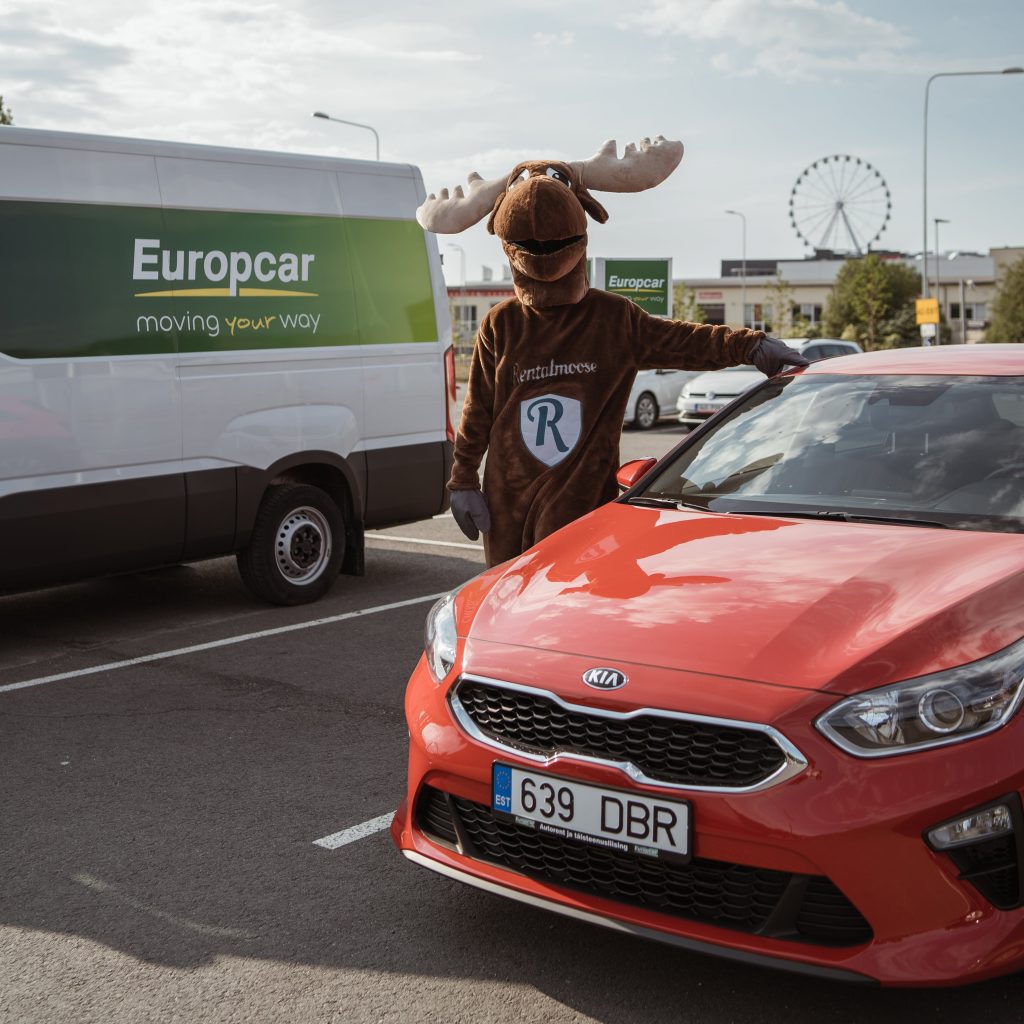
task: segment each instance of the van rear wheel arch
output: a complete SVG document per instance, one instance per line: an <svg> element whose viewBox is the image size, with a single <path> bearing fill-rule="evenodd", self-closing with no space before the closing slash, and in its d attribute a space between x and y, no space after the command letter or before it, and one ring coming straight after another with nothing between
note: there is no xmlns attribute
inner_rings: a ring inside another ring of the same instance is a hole
<svg viewBox="0 0 1024 1024"><path fill-rule="evenodd" d="M290 485L306 485L318 488L331 497L342 514L344 526L344 554L340 571L349 575L364 575L364 531L363 496L365 489L365 467L363 453L354 453L348 461L330 452L312 452L290 456L263 471L239 469L236 550L241 550L249 545L259 510L271 487Z"/></svg>

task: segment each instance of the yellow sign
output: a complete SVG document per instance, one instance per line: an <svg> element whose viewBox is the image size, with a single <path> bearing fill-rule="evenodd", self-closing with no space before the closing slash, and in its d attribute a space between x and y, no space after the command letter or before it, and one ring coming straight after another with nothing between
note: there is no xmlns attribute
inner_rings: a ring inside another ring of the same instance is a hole
<svg viewBox="0 0 1024 1024"><path fill-rule="evenodd" d="M938 304L938 300L932 298L916 299L916 321L918 325L923 324L938 324L940 320Z"/></svg>

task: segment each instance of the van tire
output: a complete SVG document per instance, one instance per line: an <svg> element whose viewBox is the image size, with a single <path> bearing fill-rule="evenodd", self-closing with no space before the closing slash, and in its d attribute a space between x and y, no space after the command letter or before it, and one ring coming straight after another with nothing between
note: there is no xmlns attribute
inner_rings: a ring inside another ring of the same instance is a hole
<svg viewBox="0 0 1024 1024"><path fill-rule="evenodd" d="M652 393L644 392L637 399L634 412L634 424L637 429L642 430L652 429L659 420L660 412L657 401Z"/></svg>
<svg viewBox="0 0 1024 1024"><path fill-rule="evenodd" d="M283 484L268 487L257 511L248 546L237 553L237 563L243 583L254 595L274 604L297 605L317 601L330 589L339 573L345 550L345 517L332 497L319 487L303 484Z"/></svg>

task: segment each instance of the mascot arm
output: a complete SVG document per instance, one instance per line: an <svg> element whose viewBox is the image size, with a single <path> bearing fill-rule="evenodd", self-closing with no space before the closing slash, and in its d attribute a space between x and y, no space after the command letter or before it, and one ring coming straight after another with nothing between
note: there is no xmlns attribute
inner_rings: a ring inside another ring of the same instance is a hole
<svg viewBox="0 0 1024 1024"><path fill-rule="evenodd" d="M698 324L654 317L635 306L634 352L638 369L670 369L712 370L751 362L751 351L764 336L764 332L745 329L734 330L722 325Z"/></svg>
<svg viewBox="0 0 1024 1024"><path fill-rule="evenodd" d="M495 384L495 358L491 340L482 323L474 349L467 392L455 444L452 476L448 483L449 490L480 490L479 466L488 447L493 419Z"/></svg>

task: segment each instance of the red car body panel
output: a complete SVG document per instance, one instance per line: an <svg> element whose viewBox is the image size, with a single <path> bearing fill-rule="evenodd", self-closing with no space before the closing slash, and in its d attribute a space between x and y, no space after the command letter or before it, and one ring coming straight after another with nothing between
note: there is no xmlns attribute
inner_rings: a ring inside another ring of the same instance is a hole
<svg viewBox="0 0 1024 1024"><path fill-rule="evenodd" d="M483 573L460 590L455 603L459 642L454 668L439 684L422 658L409 683L405 707L411 736L407 795L391 826L395 843L415 859L461 880L685 945L894 985L941 985L975 981L1024 967L1024 909L998 911L922 838L930 827L1024 788L1024 713L986 736L934 749L869 760L847 755L817 730L813 722L843 696L954 667L991 655L1021 638L1024 601L1024 536L1014 534L679 511L611 503L548 538L516 560ZM753 792L705 792L640 784L614 766L555 755L541 767L556 776L690 802L694 857L830 878L870 924L871 941L840 948L769 938L664 914L548 883L468 857L431 840L418 826L413 807L424 784L490 807L492 766L496 761L538 771L538 762L470 737L454 717L448 693L462 674L543 690L572 705L623 712L648 708L762 724L778 731L807 760L806 768L784 782ZM1022 353L939 351L925 369L920 353L881 353L831 360L804 372L1024 374ZM620 670L630 677L626 688L607 693L585 686L581 675L596 665Z"/></svg>
<svg viewBox="0 0 1024 1024"><path fill-rule="evenodd" d="M559 532L509 566L500 583L488 592L474 615L470 636L522 647L586 652L589 658L658 665L774 684L849 693L976 660L1016 641L1021 635L1020 607L1024 606L1024 546L1019 535L924 529L865 523L839 523L654 509L612 503ZM632 689L617 695L616 706L635 697Z"/></svg>

